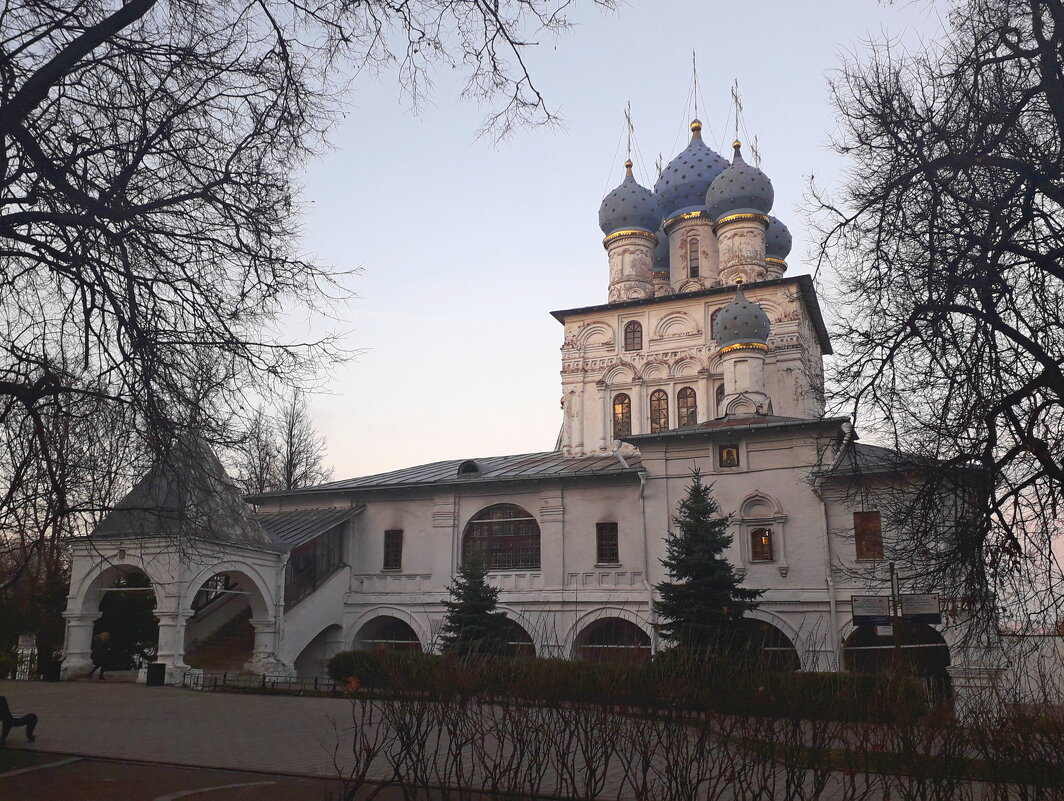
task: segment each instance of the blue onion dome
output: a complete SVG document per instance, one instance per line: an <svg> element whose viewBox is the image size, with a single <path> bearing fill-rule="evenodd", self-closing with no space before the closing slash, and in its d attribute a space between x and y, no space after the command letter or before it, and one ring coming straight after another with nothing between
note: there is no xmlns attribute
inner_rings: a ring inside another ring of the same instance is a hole
<svg viewBox="0 0 1064 801"><path fill-rule="evenodd" d="M713 337L718 347L722 349L732 345L749 344L767 345L770 329L770 322L767 315L758 304L747 299L740 284L731 303L716 314L713 323Z"/></svg>
<svg viewBox="0 0 1064 801"><path fill-rule="evenodd" d="M775 258L785 260L792 247L792 236L785 224L775 217L770 215L765 238L766 257Z"/></svg>
<svg viewBox="0 0 1064 801"><path fill-rule="evenodd" d="M608 235L618 230L633 229L640 229L652 232L657 230L661 221L661 211L658 199L653 193L636 182L632 172L632 161L625 161L626 175L621 184L609 193L601 203L599 211L599 225L603 232Z"/></svg>
<svg viewBox="0 0 1064 801"><path fill-rule="evenodd" d="M732 164L721 172L712 182L705 199L706 206L711 216L716 220L731 214L752 213L766 216L771 209L774 199L774 192L771 181L760 169L748 164L743 160L740 149L741 143L737 141L733 143L734 153Z"/></svg>
<svg viewBox="0 0 1064 801"><path fill-rule="evenodd" d="M653 271L667 273L671 270L669 266L670 260L670 248L668 238L663 229L659 229L657 233L657 244L654 251L653 258Z"/></svg>
<svg viewBox="0 0 1064 801"><path fill-rule="evenodd" d="M665 220L687 211L704 210L706 193L714 179L728 166L726 161L703 142L701 135L702 124L697 119L691 122L692 136L689 145L668 164L655 183L654 190L660 199Z"/></svg>

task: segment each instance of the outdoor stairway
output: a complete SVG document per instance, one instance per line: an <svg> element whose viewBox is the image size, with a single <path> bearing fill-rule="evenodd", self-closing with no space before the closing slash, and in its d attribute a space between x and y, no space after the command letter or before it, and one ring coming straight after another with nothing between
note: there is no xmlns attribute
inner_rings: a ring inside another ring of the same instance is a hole
<svg viewBox="0 0 1064 801"><path fill-rule="evenodd" d="M185 662L192 667L212 672L226 671L239 672L251 657L254 643L254 630L250 622L251 609L225 624L202 642L197 645L185 655Z"/></svg>

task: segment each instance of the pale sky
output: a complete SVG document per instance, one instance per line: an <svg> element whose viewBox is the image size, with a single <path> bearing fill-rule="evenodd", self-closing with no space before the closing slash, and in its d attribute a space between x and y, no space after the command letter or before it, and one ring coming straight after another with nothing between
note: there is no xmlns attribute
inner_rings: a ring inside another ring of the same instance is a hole
<svg viewBox="0 0 1064 801"><path fill-rule="evenodd" d="M841 179L845 164L827 150L836 123L826 83L845 53L862 52L867 39L897 36L910 45L937 35L943 25L932 2L886 5L876 0L728 3L713 0L631 0L614 13L602 13L587 2L571 13L577 27L556 40L546 35L528 57L535 82L564 121L563 129L524 129L501 144L474 138L486 110L457 100L459 86L447 69L437 76L433 96L414 114L392 74L359 79L331 139L333 150L309 166L304 176L304 250L338 269L363 269L349 284L360 296L339 313L348 348L363 349L360 357L334 370L324 392L309 399L316 425L326 438L334 478L341 479L435 461L552 450L559 430L561 326L548 311L605 303L608 273L596 217L601 198L623 179L625 105L631 101L637 148L636 179L652 187L659 153L666 163L687 145L692 49L696 52L705 142L728 158L734 133L730 87L737 79L743 102L744 142L756 135L765 171L775 184L774 210L796 237L787 274L811 272L806 262L809 240L799 207L810 176L829 185Z"/></svg>

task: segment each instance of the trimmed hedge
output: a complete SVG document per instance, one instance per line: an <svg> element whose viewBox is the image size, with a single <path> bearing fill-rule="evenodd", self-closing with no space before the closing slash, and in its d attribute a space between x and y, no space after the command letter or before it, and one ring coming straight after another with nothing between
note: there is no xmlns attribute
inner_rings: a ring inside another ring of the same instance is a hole
<svg viewBox="0 0 1064 801"><path fill-rule="evenodd" d="M328 662L329 675L338 682L354 676L361 688L444 697L459 695L493 695L537 703L572 702L686 709L711 709L724 713L814 719L885 722L920 717L930 712L926 690L919 680L878 674L773 672L702 656L690 656L674 649L644 663L611 664L552 659L530 659L479 661L411 652L339 652Z"/></svg>

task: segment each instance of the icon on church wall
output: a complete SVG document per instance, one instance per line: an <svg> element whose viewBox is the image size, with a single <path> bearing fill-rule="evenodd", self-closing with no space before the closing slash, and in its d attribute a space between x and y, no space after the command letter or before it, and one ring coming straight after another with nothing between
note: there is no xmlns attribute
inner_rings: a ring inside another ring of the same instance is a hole
<svg viewBox="0 0 1064 801"><path fill-rule="evenodd" d="M739 447L736 443L718 446L718 466L722 468L736 468L740 466L739 457Z"/></svg>

